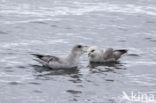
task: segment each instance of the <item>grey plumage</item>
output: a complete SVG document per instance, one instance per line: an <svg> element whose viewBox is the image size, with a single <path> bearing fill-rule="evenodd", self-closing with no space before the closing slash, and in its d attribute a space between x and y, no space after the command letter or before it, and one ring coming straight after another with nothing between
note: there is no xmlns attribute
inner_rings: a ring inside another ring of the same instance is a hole
<svg viewBox="0 0 156 103"><path fill-rule="evenodd" d="M113 53L115 59L117 60L124 54L128 52L128 50L124 49L120 49L122 50L114 50Z"/></svg>
<svg viewBox="0 0 156 103"><path fill-rule="evenodd" d="M63 68L72 68L77 66L79 59L79 58L84 52L83 48L87 46L80 45L79 43L79 45L75 45L72 49L69 55L65 57L58 57L49 55L33 54L31 54L37 58L33 59L40 63L44 66L54 69Z"/></svg>
<svg viewBox="0 0 156 103"><path fill-rule="evenodd" d="M111 48L107 48L102 50L98 50L94 47L90 47L88 51L88 55L90 62L104 62L117 61L123 54L127 53L127 50L123 49L119 50L114 50Z"/></svg>
<svg viewBox="0 0 156 103"><path fill-rule="evenodd" d="M31 54L34 56L39 59L44 61L48 63L51 61L55 61L59 62L59 58L55 56L46 55L36 54Z"/></svg>

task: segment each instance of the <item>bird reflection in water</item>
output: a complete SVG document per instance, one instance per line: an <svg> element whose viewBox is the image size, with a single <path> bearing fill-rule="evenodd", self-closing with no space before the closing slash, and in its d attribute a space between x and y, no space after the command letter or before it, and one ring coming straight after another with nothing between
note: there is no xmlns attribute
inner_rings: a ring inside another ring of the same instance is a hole
<svg viewBox="0 0 156 103"><path fill-rule="evenodd" d="M77 74L79 73L79 68L78 70L75 66L75 68L67 69L53 69L42 66L36 65L32 65L33 69L34 67L35 72L36 72L42 75L42 76L47 75L64 75Z"/></svg>
<svg viewBox="0 0 156 103"><path fill-rule="evenodd" d="M38 78L42 79L51 80L52 78L52 76L60 76L71 77L67 79L69 80L68 81L72 82L73 83L80 83L83 81L81 79L82 75L79 70L79 68L74 67L76 68L66 69L53 69L37 65L32 65L33 69L34 67L35 72L35 76Z"/></svg>
<svg viewBox="0 0 156 103"><path fill-rule="evenodd" d="M115 74L115 69L125 69L124 65L123 64L123 63L118 62L120 61L116 61L114 62L110 62L100 63L90 62L88 67L89 67L91 72L94 73L107 72L114 72Z"/></svg>

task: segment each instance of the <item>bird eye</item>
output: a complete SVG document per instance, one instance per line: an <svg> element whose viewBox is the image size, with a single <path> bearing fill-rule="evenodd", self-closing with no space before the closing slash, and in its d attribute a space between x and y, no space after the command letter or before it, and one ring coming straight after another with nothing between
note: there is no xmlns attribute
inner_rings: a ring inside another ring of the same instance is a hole
<svg viewBox="0 0 156 103"><path fill-rule="evenodd" d="M80 45L77 46L78 48L82 48L82 46Z"/></svg>
<svg viewBox="0 0 156 103"><path fill-rule="evenodd" d="M91 52L94 52L96 50L91 50Z"/></svg>

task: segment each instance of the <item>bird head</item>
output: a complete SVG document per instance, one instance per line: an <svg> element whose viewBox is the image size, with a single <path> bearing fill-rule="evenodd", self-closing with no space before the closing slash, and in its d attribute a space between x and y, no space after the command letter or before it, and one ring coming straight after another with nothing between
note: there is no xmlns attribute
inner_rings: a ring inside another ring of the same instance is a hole
<svg viewBox="0 0 156 103"><path fill-rule="evenodd" d="M93 58L97 56L97 47L93 46L89 48L88 51L88 57Z"/></svg>
<svg viewBox="0 0 156 103"><path fill-rule="evenodd" d="M76 55L80 55L87 52L86 48L88 48L88 46L82 44L78 44L76 45L72 48L72 52L78 54Z"/></svg>

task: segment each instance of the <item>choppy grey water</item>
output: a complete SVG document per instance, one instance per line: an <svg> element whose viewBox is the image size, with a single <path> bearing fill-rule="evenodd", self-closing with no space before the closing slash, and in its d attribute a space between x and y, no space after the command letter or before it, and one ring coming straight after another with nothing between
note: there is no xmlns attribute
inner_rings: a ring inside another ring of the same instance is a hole
<svg viewBox="0 0 156 103"><path fill-rule="evenodd" d="M124 103L129 102L133 103L136 101L125 101L123 97L123 92L129 94L133 91L136 92L149 93L156 96L156 20L156 0L78 0L0 0L0 103L76 103ZM90 45L96 45L101 48L110 47L117 48L125 48L129 50L129 54L120 59L120 64L99 66L91 68L88 62L87 56L83 55L77 69L68 71L60 70L56 71L52 70L48 71L38 65L32 58L31 53L37 53L61 55L62 56L68 54L72 46L78 43L82 43Z"/></svg>

